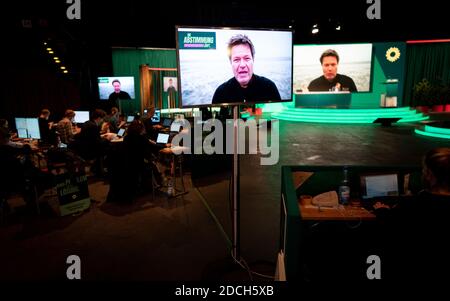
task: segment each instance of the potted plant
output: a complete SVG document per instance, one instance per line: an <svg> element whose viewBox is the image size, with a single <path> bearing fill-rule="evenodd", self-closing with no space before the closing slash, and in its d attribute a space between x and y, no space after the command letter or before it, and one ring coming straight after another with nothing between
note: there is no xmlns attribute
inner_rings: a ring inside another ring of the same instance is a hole
<svg viewBox="0 0 450 301"><path fill-rule="evenodd" d="M432 91L432 86L430 82L426 79L422 79L422 80L414 85L413 90L413 99L417 109L418 109L424 113L427 113L431 104L430 99Z"/></svg>

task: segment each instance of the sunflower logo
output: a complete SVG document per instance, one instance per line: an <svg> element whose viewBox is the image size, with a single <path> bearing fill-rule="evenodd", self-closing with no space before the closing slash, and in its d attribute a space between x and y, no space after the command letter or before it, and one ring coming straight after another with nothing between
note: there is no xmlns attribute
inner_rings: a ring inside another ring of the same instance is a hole
<svg viewBox="0 0 450 301"><path fill-rule="evenodd" d="M397 61L400 57L400 50L396 47L390 47L386 52L386 59L391 62L393 62Z"/></svg>

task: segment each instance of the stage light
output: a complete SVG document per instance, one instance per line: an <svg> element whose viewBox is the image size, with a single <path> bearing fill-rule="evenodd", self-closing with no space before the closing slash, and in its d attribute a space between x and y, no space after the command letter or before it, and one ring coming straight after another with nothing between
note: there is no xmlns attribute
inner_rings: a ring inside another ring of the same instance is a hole
<svg viewBox="0 0 450 301"><path fill-rule="evenodd" d="M52 51L52 48L46 48L47 51Z"/></svg>
<svg viewBox="0 0 450 301"><path fill-rule="evenodd" d="M54 60L59 60L59 57L55 57L57 56L53 57Z"/></svg>
<svg viewBox="0 0 450 301"><path fill-rule="evenodd" d="M312 29L311 33L313 34L317 34L319 32L319 28L318 24L314 24L312 28Z"/></svg>
<svg viewBox="0 0 450 301"><path fill-rule="evenodd" d="M335 29L336 31L340 31L341 30L341 26L339 25L337 25Z"/></svg>
<svg viewBox="0 0 450 301"><path fill-rule="evenodd" d="M55 60L55 63L61 63L61 61L59 60Z"/></svg>
<svg viewBox="0 0 450 301"><path fill-rule="evenodd" d="M47 45L47 42L43 42L44 45Z"/></svg>
<svg viewBox="0 0 450 301"><path fill-rule="evenodd" d="M55 53L52 51L47 52L50 54L51 54Z"/></svg>
<svg viewBox="0 0 450 301"><path fill-rule="evenodd" d="M61 67L59 68L63 70L67 68L65 66L61 66Z"/></svg>
<svg viewBox="0 0 450 301"><path fill-rule="evenodd" d="M68 70L64 70L63 73L68 73Z"/></svg>

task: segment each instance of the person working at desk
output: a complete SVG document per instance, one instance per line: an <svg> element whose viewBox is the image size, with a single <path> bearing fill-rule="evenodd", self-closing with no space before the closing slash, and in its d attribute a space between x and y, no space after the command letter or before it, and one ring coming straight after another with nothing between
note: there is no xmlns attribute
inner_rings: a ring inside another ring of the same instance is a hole
<svg viewBox="0 0 450 301"><path fill-rule="evenodd" d="M36 194L41 192L49 186L51 182L48 176L42 173L39 169L34 166L30 157L32 149L29 144L21 144L20 148L17 144L11 144L9 132L5 128L0 128L0 164L1 168L0 177L0 193L2 197L11 193L18 192L22 193L28 208L34 211L36 204L35 200ZM36 192L34 191L34 187L36 188Z"/></svg>
<svg viewBox="0 0 450 301"><path fill-rule="evenodd" d="M74 135L78 132L74 129L74 121L75 113L73 110L69 109L65 111L65 113L63 119L59 121L57 125L57 129L61 143L68 144L73 142L74 139Z"/></svg>
<svg viewBox="0 0 450 301"><path fill-rule="evenodd" d="M320 60L323 72L323 75L317 78L310 82L308 86L308 91L314 92L315 91L344 91L357 92L357 89L353 79L345 75L339 74L337 72L338 67L339 63L339 55L335 50L329 49L322 53Z"/></svg>
<svg viewBox="0 0 450 301"><path fill-rule="evenodd" d="M150 106L147 110L145 114L143 116L142 121L145 128L145 134L147 138L156 141L157 137L158 131L162 129L162 126L158 124L154 124L153 120L152 122L152 118L154 115L156 110L154 106Z"/></svg>
<svg viewBox="0 0 450 301"><path fill-rule="evenodd" d="M42 109L40 115L38 119L40 134L42 143L43 142L49 144L55 140L53 139L52 138L52 134L51 129L53 125L53 122L49 122L50 111L47 109Z"/></svg>
<svg viewBox="0 0 450 301"><path fill-rule="evenodd" d="M150 142L148 138L146 138L145 133L145 128L143 122L139 120L136 120L132 122L128 128L128 134L124 138L124 143L128 151L130 156L129 160L135 164L131 164L137 167L140 172L144 172L147 166L149 166L153 172L156 180L159 185L162 185L162 176L154 162L157 154L161 148L154 143ZM147 165L145 164L145 160L147 160Z"/></svg>
<svg viewBox="0 0 450 301"><path fill-rule="evenodd" d="M18 148L22 148L24 143L11 141L11 138L15 138L17 135L17 133L13 133L9 128L9 124L7 120L5 119L0 119L0 130L4 130L5 132L5 136L7 133L8 137L5 143L8 145L12 147Z"/></svg>
<svg viewBox="0 0 450 301"><path fill-rule="evenodd" d="M228 43L228 56L234 76L234 77L219 86L216 90L213 96L212 103L214 104L232 102L254 102L271 100L272 101L282 99L274 82L262 76L259 76L253 73L253 67L255 56L255 49L253 44L249 37L241 34L237 34L230 39Z"/></svg>
<svg viewBox="0 0 450 301"><path fill-rule="evenodd" d="M394 279L398 277L417 279L428 279L437 278L447 272L450 267L448 256L450 252L449 244L445 239L450 233L450 148L438 148L427 152L423 160L422 179L425 189L412 199L401 199L397 206L390 208L381 204L375 204L377 216L384 225L384 240L386 252L386 277Z"/></svg>

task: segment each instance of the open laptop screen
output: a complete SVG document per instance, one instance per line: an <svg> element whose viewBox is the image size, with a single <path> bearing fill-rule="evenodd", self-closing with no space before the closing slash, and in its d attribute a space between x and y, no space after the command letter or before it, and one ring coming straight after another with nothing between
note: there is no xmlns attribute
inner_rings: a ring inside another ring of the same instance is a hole
<svg viewBox="0 0 450 301"><path fill-rule="evenodd" d="M179 122L176 121L172 123L170 127L170 131L173 132L179 132L180 130L180 128L182 124Z"/></svg>
<svg viewBox="0 0 450 301"><path fill-rule="evenodd" d="M156 142L160 144L167 144L169 139L169 134L159 133L157 137L157 141Z"/></svg>
<svg viewBox="0 0 450 301"><path fill-rule="evenodd" d="M121 130L120 128L117 134L119 137L125 136L124 135L125 131L126 130L122 128Z"/></svg>
<svg viewBox="0 0 450 301"><path fill-rule="evenodd" d="M164 118L163 125L165 127L170 127L172 122L172 119L168 118L166 118L165 120Z"/></svg>
<svg viewBox="0 0 450 301"><path fill-rule="evenodd" d="M366 199L370 198L379 197L391 196L395 196L399 195L398 176L397 174L375 174L373 175L365 175L361 176L361 184L362 198Z"/></svg>

